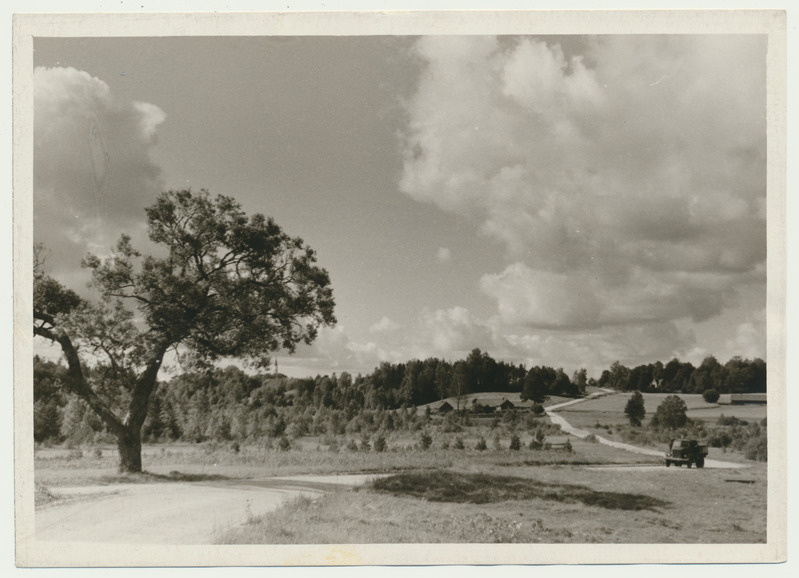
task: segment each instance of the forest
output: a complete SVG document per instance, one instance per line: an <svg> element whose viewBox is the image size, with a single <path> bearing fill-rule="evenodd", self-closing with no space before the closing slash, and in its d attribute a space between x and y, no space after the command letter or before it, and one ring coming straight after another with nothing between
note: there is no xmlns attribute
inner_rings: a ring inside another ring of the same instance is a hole
<svg viewBox="0 0 799 578"><path fill-rule="evenodd" d="M629 368L616 361L596 379L587 377L586 369L579 369L570 376L562 369L545 366L526 367L492 359L491 355L475 348L465 359L454 362L435 358L397 363L383 362L368 375L335 374L296 379L273 373L248 373L236 366L183 373L159 382L151 398L142 432L143 441L211 441L248 442L309 435L330 436L387 431L420 429L423 423L417 407L446 398L461 398L476 392L520 393L523 400L541 403L551 396L578 397L585 394L587 386L626 391L673 393L702 393L711 389L721 393L766 392L766 363L761 359L748 360L736 356L723 365L710 355L697 367L677 359ZM61 363L34 357L34 441L51 445L64 442L75 444L112 440L104 424L79 397L65 394L62 385L68 369ZM128 390L116 384L108 368L92 367L87 378L98 391L120 408L128 404Z"/></svg>

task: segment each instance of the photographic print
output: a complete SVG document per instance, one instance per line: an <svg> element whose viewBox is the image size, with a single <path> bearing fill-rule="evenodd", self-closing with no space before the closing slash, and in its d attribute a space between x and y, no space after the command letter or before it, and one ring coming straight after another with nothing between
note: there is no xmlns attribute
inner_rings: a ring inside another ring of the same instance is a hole
<svg viewBox="0 0 799 578"><path fill-rule="evenodd" d="M276 565L631 562L772 562L785 558L784 271L784 18L782 13L463 13L16 17L15 44L15 165L16 343L17 554L20 565Z"/></svg>

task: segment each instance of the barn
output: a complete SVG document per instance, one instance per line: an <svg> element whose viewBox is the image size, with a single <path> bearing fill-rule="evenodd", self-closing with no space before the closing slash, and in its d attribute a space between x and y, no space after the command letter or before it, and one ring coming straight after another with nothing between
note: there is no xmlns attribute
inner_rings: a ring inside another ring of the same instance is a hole
<svg viewBox="0 0 799 578"><path fill-rule="evenodd" d="M739 393L739 394L730 394L730 404L734 405L751 404L767 404L767 393Z"/></svg>
<svg viewBox="0 0 799 578"><path fill-rule="evenodd" d="M436 408L437 413L447 413L453 411L453 406L447 401L443 401L441 405Z"/></svg>

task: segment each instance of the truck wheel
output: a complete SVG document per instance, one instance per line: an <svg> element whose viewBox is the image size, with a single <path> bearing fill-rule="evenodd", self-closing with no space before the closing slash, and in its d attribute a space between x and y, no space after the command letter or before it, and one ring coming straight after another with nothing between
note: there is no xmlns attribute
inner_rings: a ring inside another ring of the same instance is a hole
<svg viewBox="0 0 799 578"><path fill-rule="evenodd" d="M690 469L691 469L692 465L692 463L693 462L689 461L687 463L687 468Z"/></svg>
<svg viewBox="0 0 799 578"><path fill-rule="evenodd" d="M699 458L696 463L697 468L703 468L704 466L704 458Z"/></svg>
<svg viewBox="0 0 799 578"><path fill-rule="evenodd" d="M670 460L666 460L666 467L670 467L671 466L671 462Z"/></svg>

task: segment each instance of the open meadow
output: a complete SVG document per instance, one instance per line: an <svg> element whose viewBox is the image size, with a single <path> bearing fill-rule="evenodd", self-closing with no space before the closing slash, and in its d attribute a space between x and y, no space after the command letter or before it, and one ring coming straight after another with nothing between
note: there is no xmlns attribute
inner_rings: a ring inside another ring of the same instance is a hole
<svg viewBox="0 0 799 578"><path fill-rule="evenodd" d="M302 493L266 513L246 516L239 525L214 533L213 542L226 544L403 543L447 542L594 543L752 543L766 541L766 464L748 460L738 450L711 448L711 457L723 460L724 468L665 468L661 457L635 453L566 434L544 417L526 421L507 416L473 420L453 431L442 417L433 415L419 432L391 432L379 452L374 446L374 438L350 436L306 436L292 439L288 448L281 449L271 444L147 444L143 450L144 475L116 474L117 454L112 446L73 448L37 448L35 458L38 507L58 507L60 489L134 484L227 484L270 487L289 477L315 491ZM580 402L559 412L571 422L604 436L622 435L626 394L616 394ZM324 475L370 474L377 478L355 486L314 486L310 481ZM689 411L710 410L699 396L685 396ZM766 408L727 406L720 410L731 416L740 408L747 417ZM646 405L654 410L658 396L645 395Z"/></svg>
<svg viewBox="0 0 799 578"><path fill-rule="evenodd" d="M413 472L380 479L364 487L323 496L317 500L301 498L264 517L251 520L221 537L219 543L237 544L422 543L750 543L766 541L766 478L764 465L738 471L635 468L604 469L581 466L550 466L528 467L519 465L485 470L475 467Z"/></svg>

